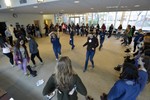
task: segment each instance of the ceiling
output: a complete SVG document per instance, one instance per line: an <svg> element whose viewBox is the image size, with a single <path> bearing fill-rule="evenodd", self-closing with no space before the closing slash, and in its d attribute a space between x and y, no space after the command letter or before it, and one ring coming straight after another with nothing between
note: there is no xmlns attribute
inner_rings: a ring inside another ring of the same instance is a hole
<svg viewBox="0 0 150 100"><path fill-rule="evenodd" d="M68 13L72 14L79 13L96 12L102 12L119 11L133 11L150 10L150 5L149 7L150 1L150 0L79 0L80 2L76 4L75 5L74 0L58 0L60 1L46 2L42 3L38 3L30 5L23 6L10 8L4 9L0 9L0 13L29 13L40 14L38 13L46 14L63 13ZM33 6L38 6L38 8L34 8ZM135 7L136 6L138 7Z"/></svg>

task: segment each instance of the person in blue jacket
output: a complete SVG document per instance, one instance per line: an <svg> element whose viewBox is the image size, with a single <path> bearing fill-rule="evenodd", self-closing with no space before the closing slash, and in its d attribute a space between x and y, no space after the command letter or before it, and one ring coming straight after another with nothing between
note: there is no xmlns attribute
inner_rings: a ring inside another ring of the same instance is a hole
<svg viewBox="0 0 150 100"><path fill-rule="evenodd" d="M101 30L99 34L100 34L100 42L99 51L102 47L105 39L105 31Z"/></svg>
<svg viewBox="0 0 150 100"><path fill-rule="evenodd" d="M58 60L60 54L61 57L61 45L59 40L59 36L55 35L57 34L53 32L50 33L51 38L51 42L53 46L54 53L56 57L56 60ZM59 35L59 34L58 33L58 35Z"/></svg>
<svg viewBox="0 0 150 100"><path fill-rule="evenodd" d="M88 63L89 58L92 64L92 68L94 68L94 63L93 58L95 54L96 47L98 46L98 39L94 36L92 35L94 34L88 34L88 38L87 41L83 46L83 47L87 45L86 59L85 64L83 71L84 73L87 69Z"/></svg>
<svg viewBox="0 0 150 100"><path fill-rule="evenodd" d="M127 63L126 62L123 66L125 67L124 71L121 75L120 80L117 81L111 89L108 94L109 95L104 94L106 99L103 100L136 100L137 97L144 88L147 82L148 78L147 70L144 68L144 64L139 65L141 66L138 70L133 64ZM102 97L101 98L102 100Z"/></svg>
<svg viewBox="0 0 150 100"><path fill-rule="evenodd" d="M70 39L69 43L72 47L70 48L73 50L75 46L74 43L74 32L73 28L70 28Z"/></svg>
<svg viewBox="0 0 150 100"><path fill-rule="evenodd" d="M135 33L134 44L134 48L133 52L137 51L136 50L136 48L139 41L140 43L140 39L145 36L142 34L142 29L139 29L138 32Z"/></svg>

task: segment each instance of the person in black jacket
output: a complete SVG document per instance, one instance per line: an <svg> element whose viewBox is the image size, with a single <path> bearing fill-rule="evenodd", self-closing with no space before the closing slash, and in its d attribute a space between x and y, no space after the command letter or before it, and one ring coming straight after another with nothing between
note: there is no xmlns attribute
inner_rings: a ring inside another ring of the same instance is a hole
<svg viewBox="0 0 150 100"><path fill-rule="evenodd" d="M91 34L89 34L88 37L87 41L83 46L83 47L87 45L86 59L85 64L83 71L84 73L87 69L88 63L89 57L92 64L92 68L94 68L94 63L93 58L95 54L95 50L97 46L98 48L98 39L94 36Z"/></svg>

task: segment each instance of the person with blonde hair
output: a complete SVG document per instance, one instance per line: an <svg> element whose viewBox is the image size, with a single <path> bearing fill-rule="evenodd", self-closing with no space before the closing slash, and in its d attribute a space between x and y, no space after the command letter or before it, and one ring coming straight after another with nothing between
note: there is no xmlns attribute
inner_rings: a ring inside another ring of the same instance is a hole
<svg viewBox="0 0 150 100"><path fill-rule="evenodd" d="M66 57L61 57L58 61L56 65L56 69L55 73L51 75L51 76L47 82L43 90L43 94L44 96L47 95L52 95L57 89L57 100L78 100L77 93L78 92L86 97L87 93L87 91L79 76L75 73L72 67L71 60L70 61L69 57L65 56Z"/></svg>

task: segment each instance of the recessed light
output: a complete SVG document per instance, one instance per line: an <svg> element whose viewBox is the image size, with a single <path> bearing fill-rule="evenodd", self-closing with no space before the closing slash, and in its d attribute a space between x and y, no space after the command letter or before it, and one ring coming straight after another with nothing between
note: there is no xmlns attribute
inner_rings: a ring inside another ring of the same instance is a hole
<svg viewBox="0 0 150 100"><path fill-rule="evenodd" d="M74 3L79 3L81 1L75 0Z"/></svg>
<svg viewBox="0 0 150 100"><path fill-rule="evenodd" d="M33 6L33 8L38 8L38 6Z"/></svg>
<svg viewBox="0 0 150 100"><path fill-rule="evenodd" d="M134 7L140 7L140 5L134 5Z"/></svg>
<svg viewBox="0 0 150 100"><path fill-rule="evenodd" d="M93 10L95 8L90 8Z"/></svg>

